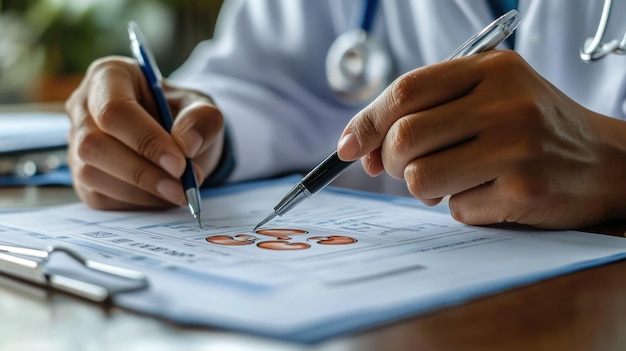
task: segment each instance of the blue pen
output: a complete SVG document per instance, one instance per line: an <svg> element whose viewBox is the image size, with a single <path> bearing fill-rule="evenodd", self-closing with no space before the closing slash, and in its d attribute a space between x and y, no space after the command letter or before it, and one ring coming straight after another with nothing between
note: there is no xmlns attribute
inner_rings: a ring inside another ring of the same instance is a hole
<svg viewBox="0 0 626 351"><path fill-rule="evenodd" d="M156 103L159 115L159 122L168 133L171 131L173 120L172 114L165 98L162 87L162 75L157 65L153 55L137 23L131 21L128 26L128 30L131 43L131 50L134 57L138 63L152 93L154 99ZM181 179L182 184L189 208L192 214L197 220L201 228L201 209L200 194L191 160L187 158L186 163L186 167Z"/></svg>

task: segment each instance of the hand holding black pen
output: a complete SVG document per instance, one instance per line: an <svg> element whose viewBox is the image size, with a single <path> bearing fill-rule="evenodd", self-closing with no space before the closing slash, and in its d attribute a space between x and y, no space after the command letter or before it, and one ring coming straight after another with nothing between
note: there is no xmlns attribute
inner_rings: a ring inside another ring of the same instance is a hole
<svg viewBox="0 0 626 351"><path fill-rule="evenodd" d="M281 216L289 211L304 200L310 197L325 187L343 172L343 171L355 161L346 162L339 159L336 150L310 172L284 196L274 208L273 212L258 224L255 226L254 230L265 224L277 216ZM462 45L442 61L448 61L453 59L470 55L486 51L493 49L501 43L513 33L517 27L521 19L520 13L516 10L511 10L491 23L482 30L471 37Z"/></svg>
<svg viewBox="0 0 626 351"><path fill-rule="evenodd" d="M159 121L163 127L167 132L171 132L173 117L162 90L162 76L144 36L135 22L130 22L128 26L128 30L131 43L131 50L134 57L139 65L149 87L156 104L159 114ZM182 184L186 199L191 213L201 227L201 205L200 196L195 174L191 160L187 158L185 169L181 179Z"/></svg>

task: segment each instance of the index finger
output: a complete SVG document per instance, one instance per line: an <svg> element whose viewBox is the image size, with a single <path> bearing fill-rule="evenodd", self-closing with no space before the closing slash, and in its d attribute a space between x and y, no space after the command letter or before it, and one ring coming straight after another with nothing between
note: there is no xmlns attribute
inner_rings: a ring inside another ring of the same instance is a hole
<svg viewBox="0 0 626 351"><path fill-rule="evenodd" d="M132 59L120 59L118 64L105 63L93 70L92 83L88 92L89 98L87 103L89 112L99 129L118 140L143 157L160 166L173 176L180 176L185 166L184 156L172 137L158 122L153 116L157 116L156 108L147 85L144 81L139 68Z"/></svg>
<svg viewBox="0 0 626 351"><path fill-rule="evenodd" d="M385 137L393 124L401 118L409 114L429 109L465 95L479 83L482 75L475 67L476 57L465 57L416 69L399 77L370 104L354 116L346 126L340 138L338 145L338 156L345 161L351 161L360 158L381 146Z"/></svg>

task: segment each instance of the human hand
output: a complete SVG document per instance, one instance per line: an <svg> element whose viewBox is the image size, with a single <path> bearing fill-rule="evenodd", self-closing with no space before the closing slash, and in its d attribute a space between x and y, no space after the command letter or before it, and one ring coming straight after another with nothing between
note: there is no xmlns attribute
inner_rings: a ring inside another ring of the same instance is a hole
<svg viewBox="0 0 626 351"><path fill-rule="evenodd" d="M172 111L174 119L170 135L155 119L157 109L149 89L137 64L132 59L121 57L107 57L96 61L90 66L83 81L66 102L65 107L71 121L71 128L68 143L68 160L77 194L85 203L93 208L115 210L126 210L169 207L186 204L180 178L185 168L185 157L192 159L199 184L214 169L218 162L222 152L224 121L220 111L215 107L209 97L194 91L164 85L164 93Z"/></svg>
<svg viewBox="0 0 626 351"><path fill-rule="evenodd" d="M452 216L461 222L478 225L506 222L514 222L545 228L576 228L626 216L626 123L591 112L574 102L540 76L516 53L509 51L492 51L413 70L397 79L371 104L356 115L347 125L338 144L338 156L345 161L360 158L367 173L373 176L386 172L394 178L404 179L411 194L428 205L435 205L448 195Z"/></svg>

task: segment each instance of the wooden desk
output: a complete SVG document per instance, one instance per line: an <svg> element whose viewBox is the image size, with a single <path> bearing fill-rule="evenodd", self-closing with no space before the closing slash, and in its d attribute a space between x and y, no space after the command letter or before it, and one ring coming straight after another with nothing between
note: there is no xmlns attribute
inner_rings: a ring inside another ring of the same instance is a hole
<svg viewBox="0 0 626 351"><path fill-rule="evenodd" d="M407 350L626 350L626 261L616 263L563 276L444 309L359 333L335 339L319 345L294 345L252 336L214 329L189 329L178 327L167 322L115 308L107 311L97 305L60 294L49 294L42 290L24 286L10 279L0 278L0 350L45 350L49 351L64 350L187 350L326 350L330 351ZM72 189L60 187L22 188L0 188L0 208L48 205L77 201Z"/></svg>

